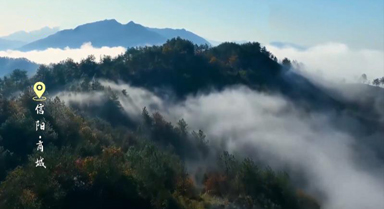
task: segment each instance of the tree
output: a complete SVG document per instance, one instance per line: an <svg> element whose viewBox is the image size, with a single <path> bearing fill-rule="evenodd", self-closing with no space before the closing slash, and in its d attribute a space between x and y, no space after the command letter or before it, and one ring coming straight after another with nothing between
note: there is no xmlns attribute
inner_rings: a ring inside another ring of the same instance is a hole
<svg viewBox="0 0 384 209"><path fill-rule="evenodd" d="M372 84L378 86L382 83L381 82L379 78L377 78L373 80Z"/></svg>
<svg viewBox="0 0 384 209"><path fill-rule="evenodd" d="M367 83L368 79L366 74L362 74L360 78L360 80L363 84Z"/></svg>
<svg viewBox="0 0 384 209"><path fill-rule="evenodd" d="M211 162L211 157L223 151L221 147L210 148L208 138L202 130L192 131L182 118L176 125L168 121L158 113L150 114L145 107L142 112L142 120L134 120L124 112L124 106L119 102L130 98L126 90L118 91L103 85L98 79L118 80L162 94L162 89L169 89L177 94L175 100L183 100L189 95L212 88L220 90L230 85L246 85L251 88L262 89L284 89L284 93L296 89L280 78L286 70L266 48L257 43L238 44L234 43L223 43L217 47L197 46L188 41L176 38L161 46L131 48L124 54L116 58L104 57L99 64L92 55L79 63L69 60L47 66L41 66L34 77L28 79L24 72L18 70L0 80L0 181L0 208L23 208L46 209L50 208L73 209L92 207L101 209L108 208L217 208L206 199L214 198L231 208L272 208L277 209L286 208L295 209L298 198L288 176L281 172L276 172L261 166L249 159L237 159L229 153L224 153L218 163ZM25 89L36 81L43 81L51 93L70 90L76 92L87 91L92 94L96 91L104 93L103 102L95 107L82 107L68 106L57 97L46 101L46 113L43 119L46 123L46 131L42 134L48 151L41 154L48 161L46 170L36 170L33 160L39 153L34 152L37 135L33 125L37 118L32 112L35 105L31 99L33 92ZM187 174L185 165L204 166L208 160L212 163L208 172L201 168L198 176L206 176L205 182L201 182L202 178L192 178ZM205 185L205 191L210 194L199 194L197 185ZM290 67L293 63L286 59L283 64ZM19 96L10 97L19 90L23 90Z"/></svg>
<svg viewBox="0 0 384 209"><path fill-rule="evenodd" d="M284 58L282 61L282 65L286 67L288 69L290 69L292 67L292 63L291 62L288 58Z"/></svg>

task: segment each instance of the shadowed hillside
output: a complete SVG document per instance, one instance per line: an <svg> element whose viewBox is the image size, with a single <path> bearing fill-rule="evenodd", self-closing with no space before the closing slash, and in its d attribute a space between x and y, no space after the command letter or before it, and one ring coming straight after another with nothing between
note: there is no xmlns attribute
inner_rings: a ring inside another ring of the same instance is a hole
<svg viewBox="0 0 384 209"><path fill-rule="evenodd" d="M14 58L0 57L0 76L9 75L13 70L18 69L26 71L29 76L33 75L36 71L38 69L39 65L24 58Z"/></svg>

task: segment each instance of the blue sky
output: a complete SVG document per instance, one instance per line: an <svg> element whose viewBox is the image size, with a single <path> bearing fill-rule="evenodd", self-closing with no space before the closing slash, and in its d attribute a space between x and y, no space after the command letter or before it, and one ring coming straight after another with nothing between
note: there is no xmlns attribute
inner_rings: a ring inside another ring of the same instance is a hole
<svg viewBox="0 0 384 209"><path fill-rule="evenodd" d="M200 0L187 1L167 0L132 1L124 0L54 0L0 0L0 35L5 35L20 30L30 31L46 26L58 26L63 29L72 28L80 24L106 19L115 19L122 23L126 23L132 20L145 26L158 27L184 28L194 32L210 40L225 41L241 40L258 41L266 44L273 41L288 42L309 46L331 42L344 43L353 48L366 49L375 49L384 50L384 0L293 0L289 1L277 0L245 0L241 1L215 0L206 1Z"/></svg>

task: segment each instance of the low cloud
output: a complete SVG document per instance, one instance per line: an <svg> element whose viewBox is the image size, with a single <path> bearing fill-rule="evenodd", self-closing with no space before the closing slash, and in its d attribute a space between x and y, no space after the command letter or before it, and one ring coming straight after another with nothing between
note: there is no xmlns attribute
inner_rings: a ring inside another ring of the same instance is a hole
<svg viewBox="0 0 384 209"><path fill-rule="evenodd" d="M364 137L358 139L346 132L339 130L333 125L333 121L344 121L325 113L317 114L306 113L297 108L288 101L277 95L268 95L256 92L244 87L232 89L228 89L220 93L213 93L196 97L190 97L183 103L172 107L172 117L185 119L192 128L204 130L211 141L217 144L225 144L227 149L233 153L239 153L245 157L251 157L266 162L274 168L279 169L288 167L292 171L302 173L308 181L307 190L316 194L320 197L324 195L322 202L325 209L343 208L358 209L364 208L371 209L384 207L382 199L384 195L384 180L382 179L383 165L372 155L368 156L365 154L371 152L370 148L366 147L360 150L355 147L364 146Z"/></svg>
<svg viewBox="0 0 384 209"><path fill-rule="evenodd" d="M75 49L67 48L63 49L55 48L50 48L41 51L37 50L29 51L26 52L14 50L0 51L0 57L21 58L25 58L39 64L46 64L57 63L61 61L65 60L69 58L73 59L75 62L78 62L90 55L94 55L98 62L102 56L106 55L114 57L126 52L126 48L122 47L105 47L97 48L93 47L91 43L85 43L79 48Z"/></svg>
<svg viewBox="0 0 384 209"><path fill-rule="evenodd" d="M58 97L64 102L68 105L75 104L77 104L81 106L87 106L91 104L99 104L103 102L106 98L105 99L105 94L102 92L83 93L81 92L70 92L64 91L52 96L54 97Z"/></svg>
<svg viewBox="0 0 384 209"><path fill-rule="evenodd" d="M125 84L115 84L103 80L102 85L111 87L119 95L119 99L126 113L133 118L139 117L143 107L147 107L150 112L158 111L170 121L175 122L182 118L184 118L192 130L202 129L210 139L210 147L223 147L232 153L262 161L267 163L275 169L289 169L293 178L306 178L305 189L319 198L325 209L345 208L354 209L364 208L369 209L383 208L384 182L382 175L384 171L383 163L374 153L375 146L367 146L367 141L373 139L377 142L376 146L382 146L383 132L364 134L357 136L346 130L350 124L357 123L353 126L354 132L363 126L347 116L340 115L336 116L328 112L310 113L302 110L281 96L266 94L254 91L246 87L229 88L223 91L189 97L184 101L175 103L163 100L147 90L131 87ZM96 105L100 100L87 96L70 100ZM121 92L125 88L128 96L123 96ZM93 94L93 97L101 98L99 94ZM344 126L346 129L341 130L339 126ZM198 162L204 165L208 162Z"/></svg>
<svg viewBox="0 0 384 209"><path fill-rule="evenodd" d="M281 60L286 57L291 60L295 60L305 65L307 71L318 76L322 76L328 78L355 80L363 74L366 74L370 80L384 76L384 51L377 50L363 49L362 50L349 48L347 45L340 43L327 43L325 44L318 45L304 49L300 49L290 46L282 47L278 47L271 45L266 46L269 51Z"/></svg>
<svg viewBox="0 0 384 209"><path fill-rule="evenodd" d="M100 80L101 85L109 88L118 96L120 104L125 112L130 118L137 119L141 118L141 113L144 107L146 107L151 111L163 110L166 105L165 105L163 100L151 92L140 88L133 87L129 85L122 83L117 84L112 82L109 82L104 80ZM97 106L108 100L108 96L105 92L101 91L95 92L77 92L63 91L52 96L54 97L58 96L65 104L70 105L74 104L82 106ZM122 93L125 89L126 94Z"/></svg>
<svg viewBox="0 0 384 209"><path fill-rule="evenodd" d="M118 84L104 81L99 82L104 86L108 86L117 93L120 102L125 112L132 118L136 118L141 117L141 113L144 107L148 107L148 109L153 111L163 109L164 105L163 100L151 92L140 88L130 87L132 86L122 83ZM127 92L125 96L122 92L124 90Z"/></svg>

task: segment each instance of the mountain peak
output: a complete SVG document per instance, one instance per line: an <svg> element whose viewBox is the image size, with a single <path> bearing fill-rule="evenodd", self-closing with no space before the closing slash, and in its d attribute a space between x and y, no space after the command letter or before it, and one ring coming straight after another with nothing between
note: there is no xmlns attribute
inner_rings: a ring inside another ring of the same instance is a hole
<svg viewBox="0 0 384 209"><path fill-rule="evenodd" d="M126 24L122 24L114 19L106 19L100 21L84 24L79 26L74 29L63 30L45 39L30 43L20 48L22 50L28 51L29 50L42 50L48 48L63 48L67 47L74 48L79 48L84 43L91 42L93 46L98 47L108 46L111 47L121 46L126 47L131 47L162 44L166 42L166 40L178 37L189 40L196 44L210 44L205 39L195 34L184 29L161 29L149 28L137 23L130 21Z"/></svg>
<svg viewBox="0 0 384 209"><path fill-rule="evenodd" d="M94 22L88 23L81 25L78 26L73 30L78 31L83 31L83 30L87 31L91 30L94 32L101 30L109 30L113 28L117 28L123 25L114 19L104 19L106 20L102 20Z"/></svg>
<svg viewBox="0 0 384 209"><path fill-rule="evenodd" d="M107 19L99 21L85 24L78 26L74 29L63 30L49 37L23 46L19 49L24 51L35 50L43 50L49 48L63 48L67 47L72 48L80 48L84 43L91 42L93 47L102 47L106 46L111 47L116 47L120 46L125 47L131 47L160 44L165 42L166 38L152 31L148 30L144 27L131 21L126 26L113 19Z"/></svg>
<svg viewBox="0 0 384 209"><path fill-rule="evenodd" d="M22 42L26 42L27 43L35 41L39 39L45 38L59 31L59 27L49 27L47 26L40 29L31 31L30 32L22 31L18 31L3 37L0 37L7 40L9 40Z"/></svg>
<svg viewBox="0 0 384 209"><path fill-rule="evenodd" d="M125 25L127 26L136 27L134 26L138 27L137 26L145 28L144 27L144 26L140 24L134 22L134 21L130 21Z"/></svg>
<svg viewBox="0 0 384 209"><path fill-rule="evenodd" d="M104 22L115 23L117 23L121 24L115 19L106 19L100 22Z"/></svg>
<svg viewBox="0 0 384 209"><path fill-rule="evenodd" d="M78 27L88 25L93 25L108 24L120 25L122 24L117 21L118 20L112 19L106 19L104 20L97 21L95 22L87 23L83 25L78 26Z"/></svg>

